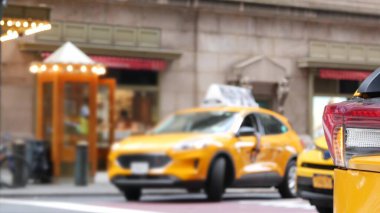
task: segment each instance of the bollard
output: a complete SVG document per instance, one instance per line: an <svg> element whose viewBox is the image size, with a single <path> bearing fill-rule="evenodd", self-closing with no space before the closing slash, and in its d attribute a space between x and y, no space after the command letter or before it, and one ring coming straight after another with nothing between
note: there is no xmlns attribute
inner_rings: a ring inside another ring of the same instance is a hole
<svg viewBox="0 0 380 213"><path fill-rule="evenodd" d="M18 139L14 141L12 149L13 154L14 158L13 157L14 168L13 172L12 183L13 187L22 187L26 185L25 179L28 171L25 171L24 161L23 163L22 159L24 158L25 154L25 143L22 139Z"/></svg>
<svg viewBox="0 0 380 213"><path fill-rule="evenodd" d="M77 144L76 151L75 171L75 185L80 186L85 186L87 185L87 181L88 159L88 143L85 141L81 141Z"/></svg>

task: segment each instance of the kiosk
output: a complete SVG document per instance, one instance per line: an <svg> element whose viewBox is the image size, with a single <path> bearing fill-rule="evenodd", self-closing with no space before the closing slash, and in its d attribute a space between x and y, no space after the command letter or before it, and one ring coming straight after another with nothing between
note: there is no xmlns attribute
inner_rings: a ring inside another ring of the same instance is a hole
<svg viewBox="0 0 380 213"><path fill-rule="evenodd" d="M29 70L37 75L37 116L36 135L37 139L46 141L51 151L51 157L53 168L53 174L55 178L68 177L72 179L74 170L76 151L78 144L87 144L89 176L93 176L98 168L98 159L100 158L104 161L108 152L108 148L113 140L113 103L115 84L114 79L101 79L100 76L105 74L106 70L104 66L96 63L71 43L67 42L43 61L42 63L32 63Z"/></svg>

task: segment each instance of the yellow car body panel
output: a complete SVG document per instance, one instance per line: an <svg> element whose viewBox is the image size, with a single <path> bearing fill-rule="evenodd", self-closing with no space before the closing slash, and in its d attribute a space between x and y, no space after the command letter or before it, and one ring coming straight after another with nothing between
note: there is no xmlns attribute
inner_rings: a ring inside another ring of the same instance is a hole
<svg viewBox="0 0 380 213"><path fill-rule="evenodd" d="M318 138L315 140L315 144L317 148L318 147L324 150L328 150L328 146L326 140L324 136Z"/></svg>
<svg viewBox="0 0 380 213"><path fill-rule="evenodd" d="M123 155L146 154L159 154L167 156L171 159L167 165L161 168L153 169L149 169L148 176L172 176L182 182L202 181L204 182L207 178L211 163L215 156L222 152L228 154L232 161L234 169L234 179L239 179L244 176L250 174L255 174L274 173L281 177L284 176L288 162L299 154L303 149L302 143L297 135L290 125L285 117L266 109L245 107L210 107L181 110L175 114L182 114L202 112L236 112L238 117L233 124L230 130L225 132L212 134L208 133L180 133L148 134L137 136L131 136L113 145L108 158L108 174L110 181L119 176L128 176L132 175L132 171L118 164L118 157ZM244 136L238 137L234 134L239 128L245 115L252 113L260 113L273 116L282 122L287 127L287 132L281 134L271 135L262 135L260 138L260 145L257 144L257 138L253 136ZM181 150L179 151L172 148L180 142L197 139L206 139L211 142L208 146L201 149ZM256 156L253 150L258 146L260 147Z"/></svg>
<svg viewBox="0 0 380 213"><path fill-rule="evenodd" d="M112 150L109 156L108 174L111 180L115 175L132 175L131 171L118 165L116 157L125 154L143 154L147 153L152 154L164 154L168 156L172 159L171 163L164 168L152 169L149 171L148 175L159 175L163 174L176 176L180 179L185 180L203 180L206 178L207 170L207 165L211 162L212 153L217 153L218 151L222 151L221 144L215 144L215 146L211 146L201 150L179 151L175 151L171 150L172 146L180 141L199 136L199 134L193 133L176 133L172 134L157 135L135 136L130 137L123 142L120 142L119 148L115 150ZM213 139L216 138L222 143L226 139L216 135L207 136ZM203 162L196 168L194 168L194 162L196 160Z"/></svg>
<svg viewBox="0 0 380 213"><path fill-rule="evenodd" d="M335 169L335 180L334 187L335 191L334 196L334 212L339 213L359 213L363 212L368 213L376 213L380 212L380 198L379 194L380 190L380 173L376 172L372 172L355 170L351 170Z"/></svg>
<svg viewBox="0 0 380 213"><path fill-rule="evenodd" d="M332 159L328 152L327 144L324 137L320 137L315 140L315 147L312 149L303 151L299 156L297 162L297 192L300 197L308 201L313 205L317 206L317 208L327 208L332 209L333 203L333 185L332 183L334 179L334 164ZM324 176L331 180L331 188L329 189L316 187L313 182L313 177Z"/></svg>
<svg viewBox="0 0 380 213"><path fill-rule="evenodd" d="M369 156L365 156L352 158L349 162L349 168L365 171L378 172L380 173L380 156L378 155L373 155Z"/></svg>
<svg viewBox="0 0 380 213"><path fill-rule="evenodd" d="M312 178L315 174L319 174L330 175L333 177L334 172L333 169L320 169L305 167L301 165L303 164L311 164L330 167L333 167L334 164L332 159L331 158L327 159L325 159L324 160L322 151L317 149L312 149L301 153L297 161L297 176Z"/></svg>

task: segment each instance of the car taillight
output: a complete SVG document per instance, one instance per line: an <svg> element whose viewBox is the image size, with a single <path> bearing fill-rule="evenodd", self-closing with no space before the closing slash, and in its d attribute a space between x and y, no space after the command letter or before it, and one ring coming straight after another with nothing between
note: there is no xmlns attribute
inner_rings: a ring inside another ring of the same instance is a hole
<svg viewBox="0 0 380 213"><path fill-rule="evenodd" d="M347 128L346 131L346 161L347 161L353 157L358 155L369 154L376 154L380 153L380 129L374 129L352 128Z"/></svg>
<svg viewBox="0 0 380 213"><path fill-rule="evenodd" d="M334 161L335 165L340 166L344 166L344 152L343 133L342 135L343 129L343 120L342 113L340 112L337 104L332 104L325 107L325 109L323 119L323 126L325 133L326 140L330 151L330 153Z"/></svg>
<svg viewBox="0 0 380 213"><path fill-rule="evenodd" d="M350 159L356 156L361 156L376 153L380 153L380 101L363 101L359 102L355 101L348 101L340 103L326 106L323 118L323 125L327 142L329 147L330 152L334 161L335 165L342 167L349 167L348 162Z"/></svg>
<svg viewBox="0 0 380 213"><path fill-rule="evenodd" d="M344 155L344 151L345 151L344 147L343 128L342 126L335 128L333 134L333 144L334 160L335 164L339 166L345 166Z"/></svg>

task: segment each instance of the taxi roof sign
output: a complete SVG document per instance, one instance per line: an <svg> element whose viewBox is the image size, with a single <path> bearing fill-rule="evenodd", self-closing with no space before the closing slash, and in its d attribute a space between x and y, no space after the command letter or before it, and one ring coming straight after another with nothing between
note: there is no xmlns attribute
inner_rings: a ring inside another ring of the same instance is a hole
<svg viewBox="0 0 380 213"><path fill-rule="evenodd" d="M201 105L207 107L218 106L240 106L257 107L259 106L252 95L249 89L244 88L240 87L227 85L217 84L211 84Z"/></svg>

